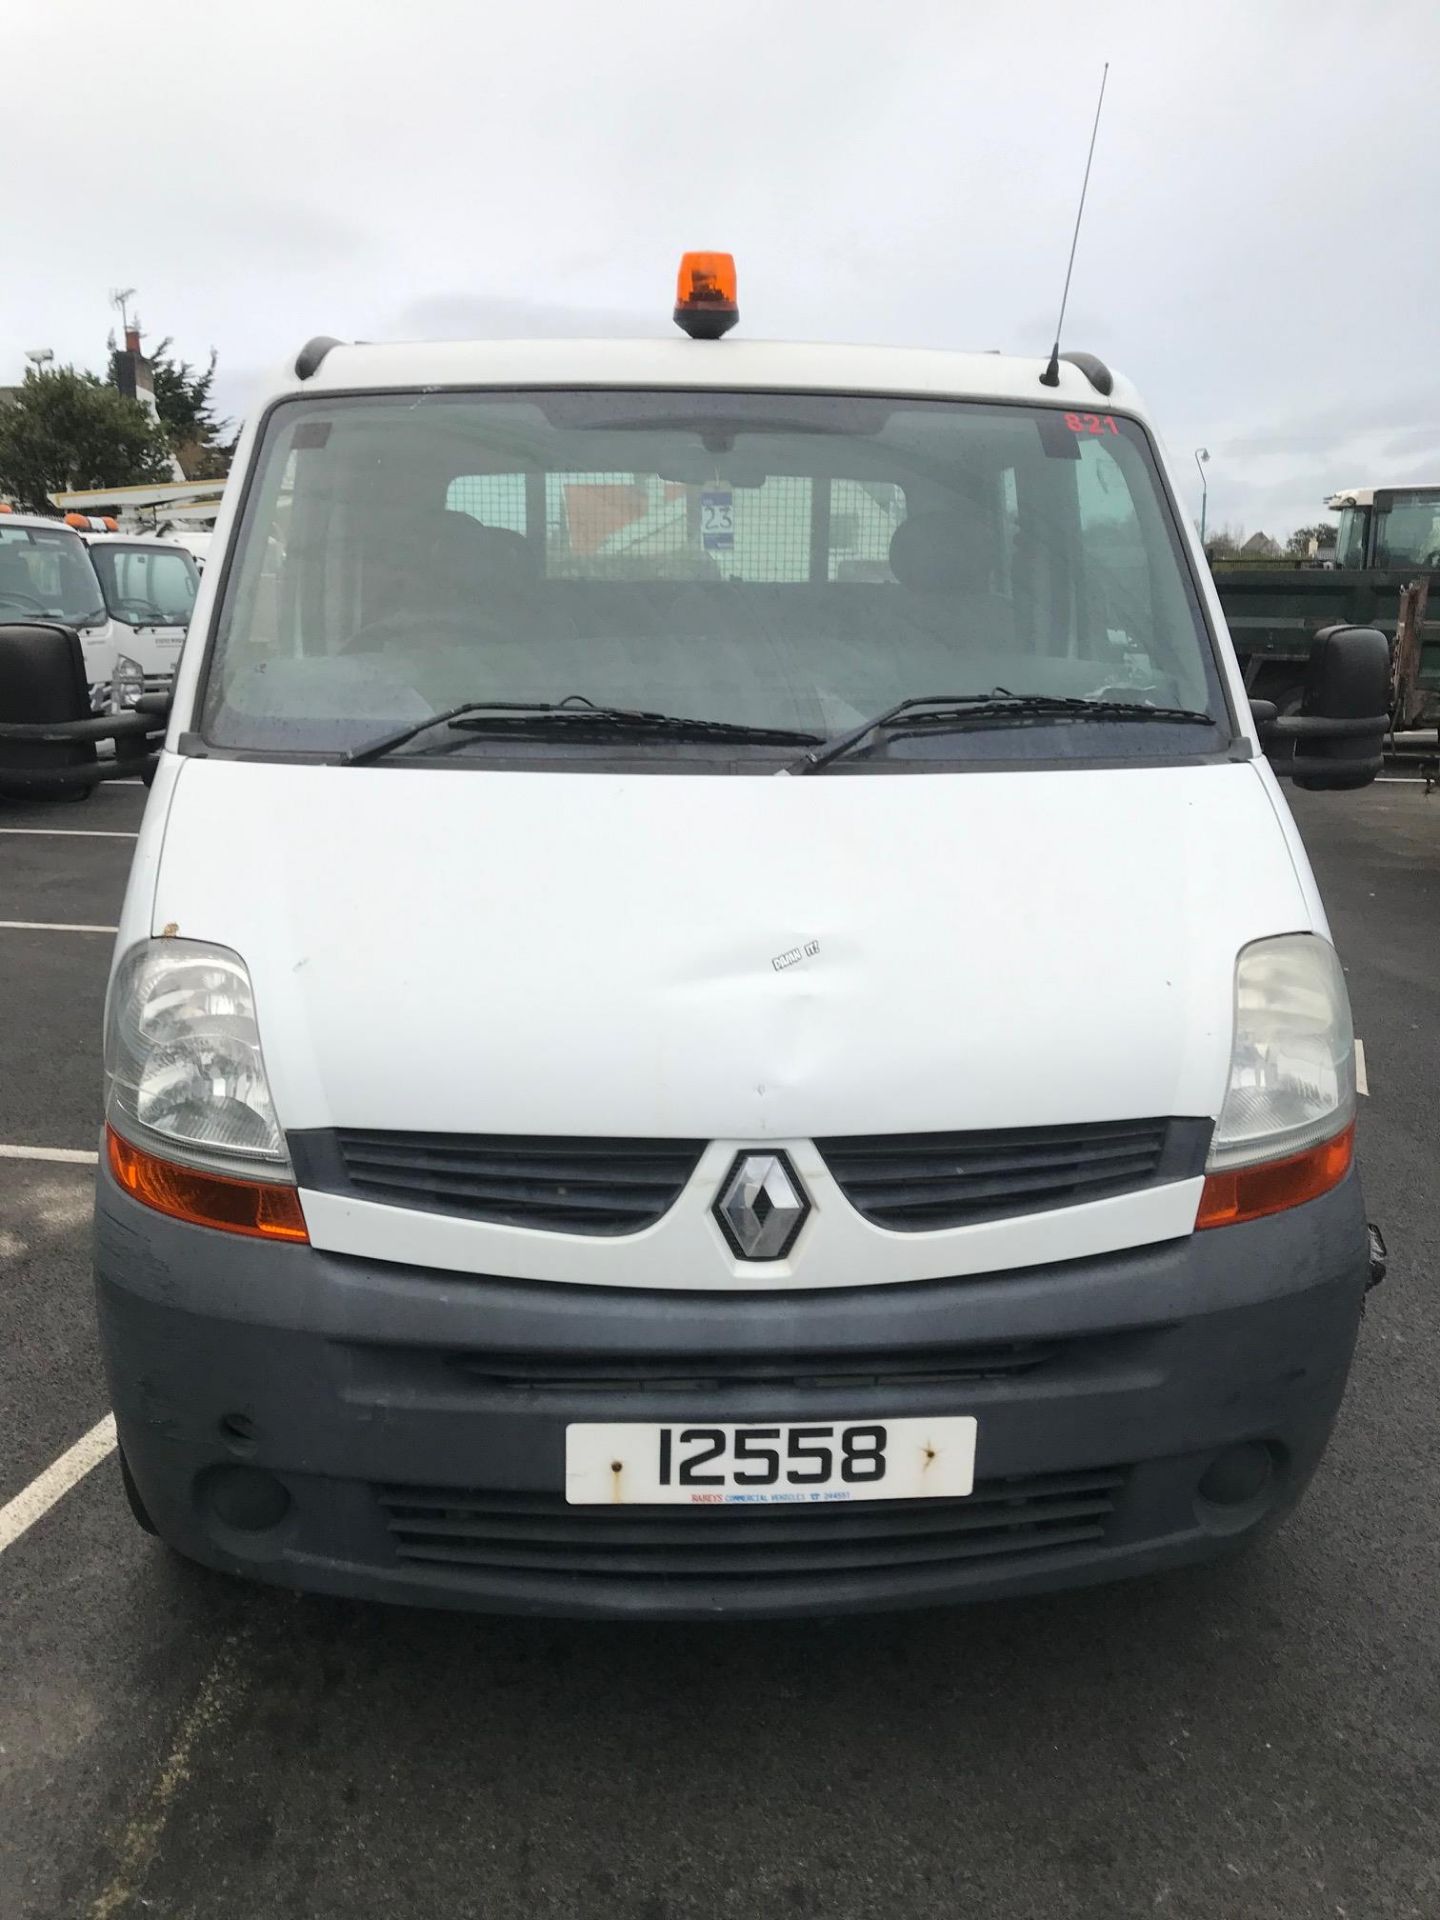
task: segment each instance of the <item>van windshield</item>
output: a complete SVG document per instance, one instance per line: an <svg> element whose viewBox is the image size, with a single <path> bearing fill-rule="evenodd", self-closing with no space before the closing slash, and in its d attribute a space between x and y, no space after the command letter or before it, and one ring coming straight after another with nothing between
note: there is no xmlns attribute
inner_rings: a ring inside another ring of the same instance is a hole
<svg viewBox="0 0 1440 1920"><path fill-rule="evenodd" d="M106 616L101 590L86 547L77 533L67 529L8 525L0 518L0 622L47 617L81 628L104 624Z"/></svg>
<svg viewBox="0 0 1440 1920"><path fill-rule="evenodd" d="M1018 728L997 722L887 736L856 764L943 766L978 757L1134 758L1212 751L1229 737L1213 653L1144 431L1125 417L1013 405L811 394L603 390L418 394L283 402L269 417L208 662L200 730L213 746L332 754L465 702L592 703L832 739L910 695L1039 695L1189 710L1216 716L1215 726L1126 725L1071 710ZM534 734L440 727L420 734L401 755L481 765L520 755L578 763L615 750L573 726L537 727ZM679 736L656 729L625 743L625 755L773 772L784 743Z"/></svg>
<svg viewBox="0 0 1440 1920"><path fill-rule="evenodd" d="M130 544L108 539L98 540L90 549L110 613L118 620L134 626L187 626L198 590L199 575L191 555L182 548Z"/></svg>

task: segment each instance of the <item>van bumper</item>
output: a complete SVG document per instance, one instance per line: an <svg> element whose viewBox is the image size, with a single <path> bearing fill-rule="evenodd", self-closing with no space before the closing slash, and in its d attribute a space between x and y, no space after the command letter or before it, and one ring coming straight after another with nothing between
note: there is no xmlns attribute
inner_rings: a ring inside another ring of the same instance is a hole
<svg viewBox="0 0 1440 1920"><path fill-rule="evenodd" d="M190 1227L144 1208L116 1188L102 1161L95 1222L99 1325L122 1447L157 1532L180 1552L216 1568L285 1586L387 1601L559 1616L666 1618L788 1616L941 1604L1044 1591L1181 1566L1240 1544L1294 1505L1323 1452L1340 1402L1370 1269L1359 1179L1289 1213L1116 1255L956 1281L736 1297L521 1282L374 1262ZM563 1503L565 1426L571 1421L831 1421L963 1412L979 1419L973 1499L786 1508L571 1508Z"/></svg>

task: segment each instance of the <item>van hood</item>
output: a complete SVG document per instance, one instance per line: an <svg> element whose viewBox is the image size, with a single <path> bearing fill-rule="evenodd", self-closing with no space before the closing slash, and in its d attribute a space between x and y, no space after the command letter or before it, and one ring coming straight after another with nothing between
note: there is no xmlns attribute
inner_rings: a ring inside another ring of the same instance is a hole
<svg viewBox="0 0 1440 1920"><path fill-rule="evenodd" d="M151 929L228 945L248 962L275 1103L285 1126L748 1139L1051 1124L1218 1111L1228 1071L1235 952L1250 939L1311 927L1313 917L1263 777L1256 764L794 779L740 776L511 773L462 768L294 766L187 759L179 770L156 878Z"/></svg>

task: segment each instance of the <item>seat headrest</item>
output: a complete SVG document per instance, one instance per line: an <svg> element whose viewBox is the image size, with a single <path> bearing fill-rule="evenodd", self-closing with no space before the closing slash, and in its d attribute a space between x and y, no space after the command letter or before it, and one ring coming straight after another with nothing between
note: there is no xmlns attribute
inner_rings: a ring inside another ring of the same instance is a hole
<svg viewBox="0 0 1440 1920"><path fill-rule="evenodd" d="M889 548L889 566L896 581L914 592L936 594L965 589L978 592L989 591L988 530L978 514L958 515L937 512L917 515L903 521L892 536Z"/></svg>
<svg viewBox="0 0 1440 1920"><path fill-rule="evenodd" d="M448 509L440 517L432 549L432 560L442 569L463 577L468 584L508 584L521 582L533 572L529 542L515 531L487 526L465 513Z"/></svg>

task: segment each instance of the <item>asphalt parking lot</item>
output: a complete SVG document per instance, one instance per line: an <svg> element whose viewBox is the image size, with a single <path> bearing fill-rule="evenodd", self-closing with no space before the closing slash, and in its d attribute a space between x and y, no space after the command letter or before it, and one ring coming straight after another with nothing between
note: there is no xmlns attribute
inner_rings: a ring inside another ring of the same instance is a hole
<svg viewBox="0 0 1440 1920"><path fill-rule="evenodd" d="M252 1589L177 1561L134 1528L108 1456L0 1554L0 1915L6 1920L285 1916L581 1916L585 1920L711 1920L711 1916L986 1916L985 1920L1440 1915L1440 1310L1432 1291L1440 1243L1435 1161L1440 1043L1440 795L1389 782L1359 795L1295 796L1347 970L1371 1088L1361 1115L1361 1158L1370 1210L1389 1236L1391 1278L1371 1300L1339 1432L1306 1502L1283 1530L1242 1560L1074 1596L892 1618L712 1628L554 1625L384 1609ZM100 1110L99 1029L109 938L118 910L144 791L115 784L84 805L0 809L0 938L0 1146L93 1153ZM107 1413L89 1302L87 1163L0 1155L0 1510Z"/></svg>

